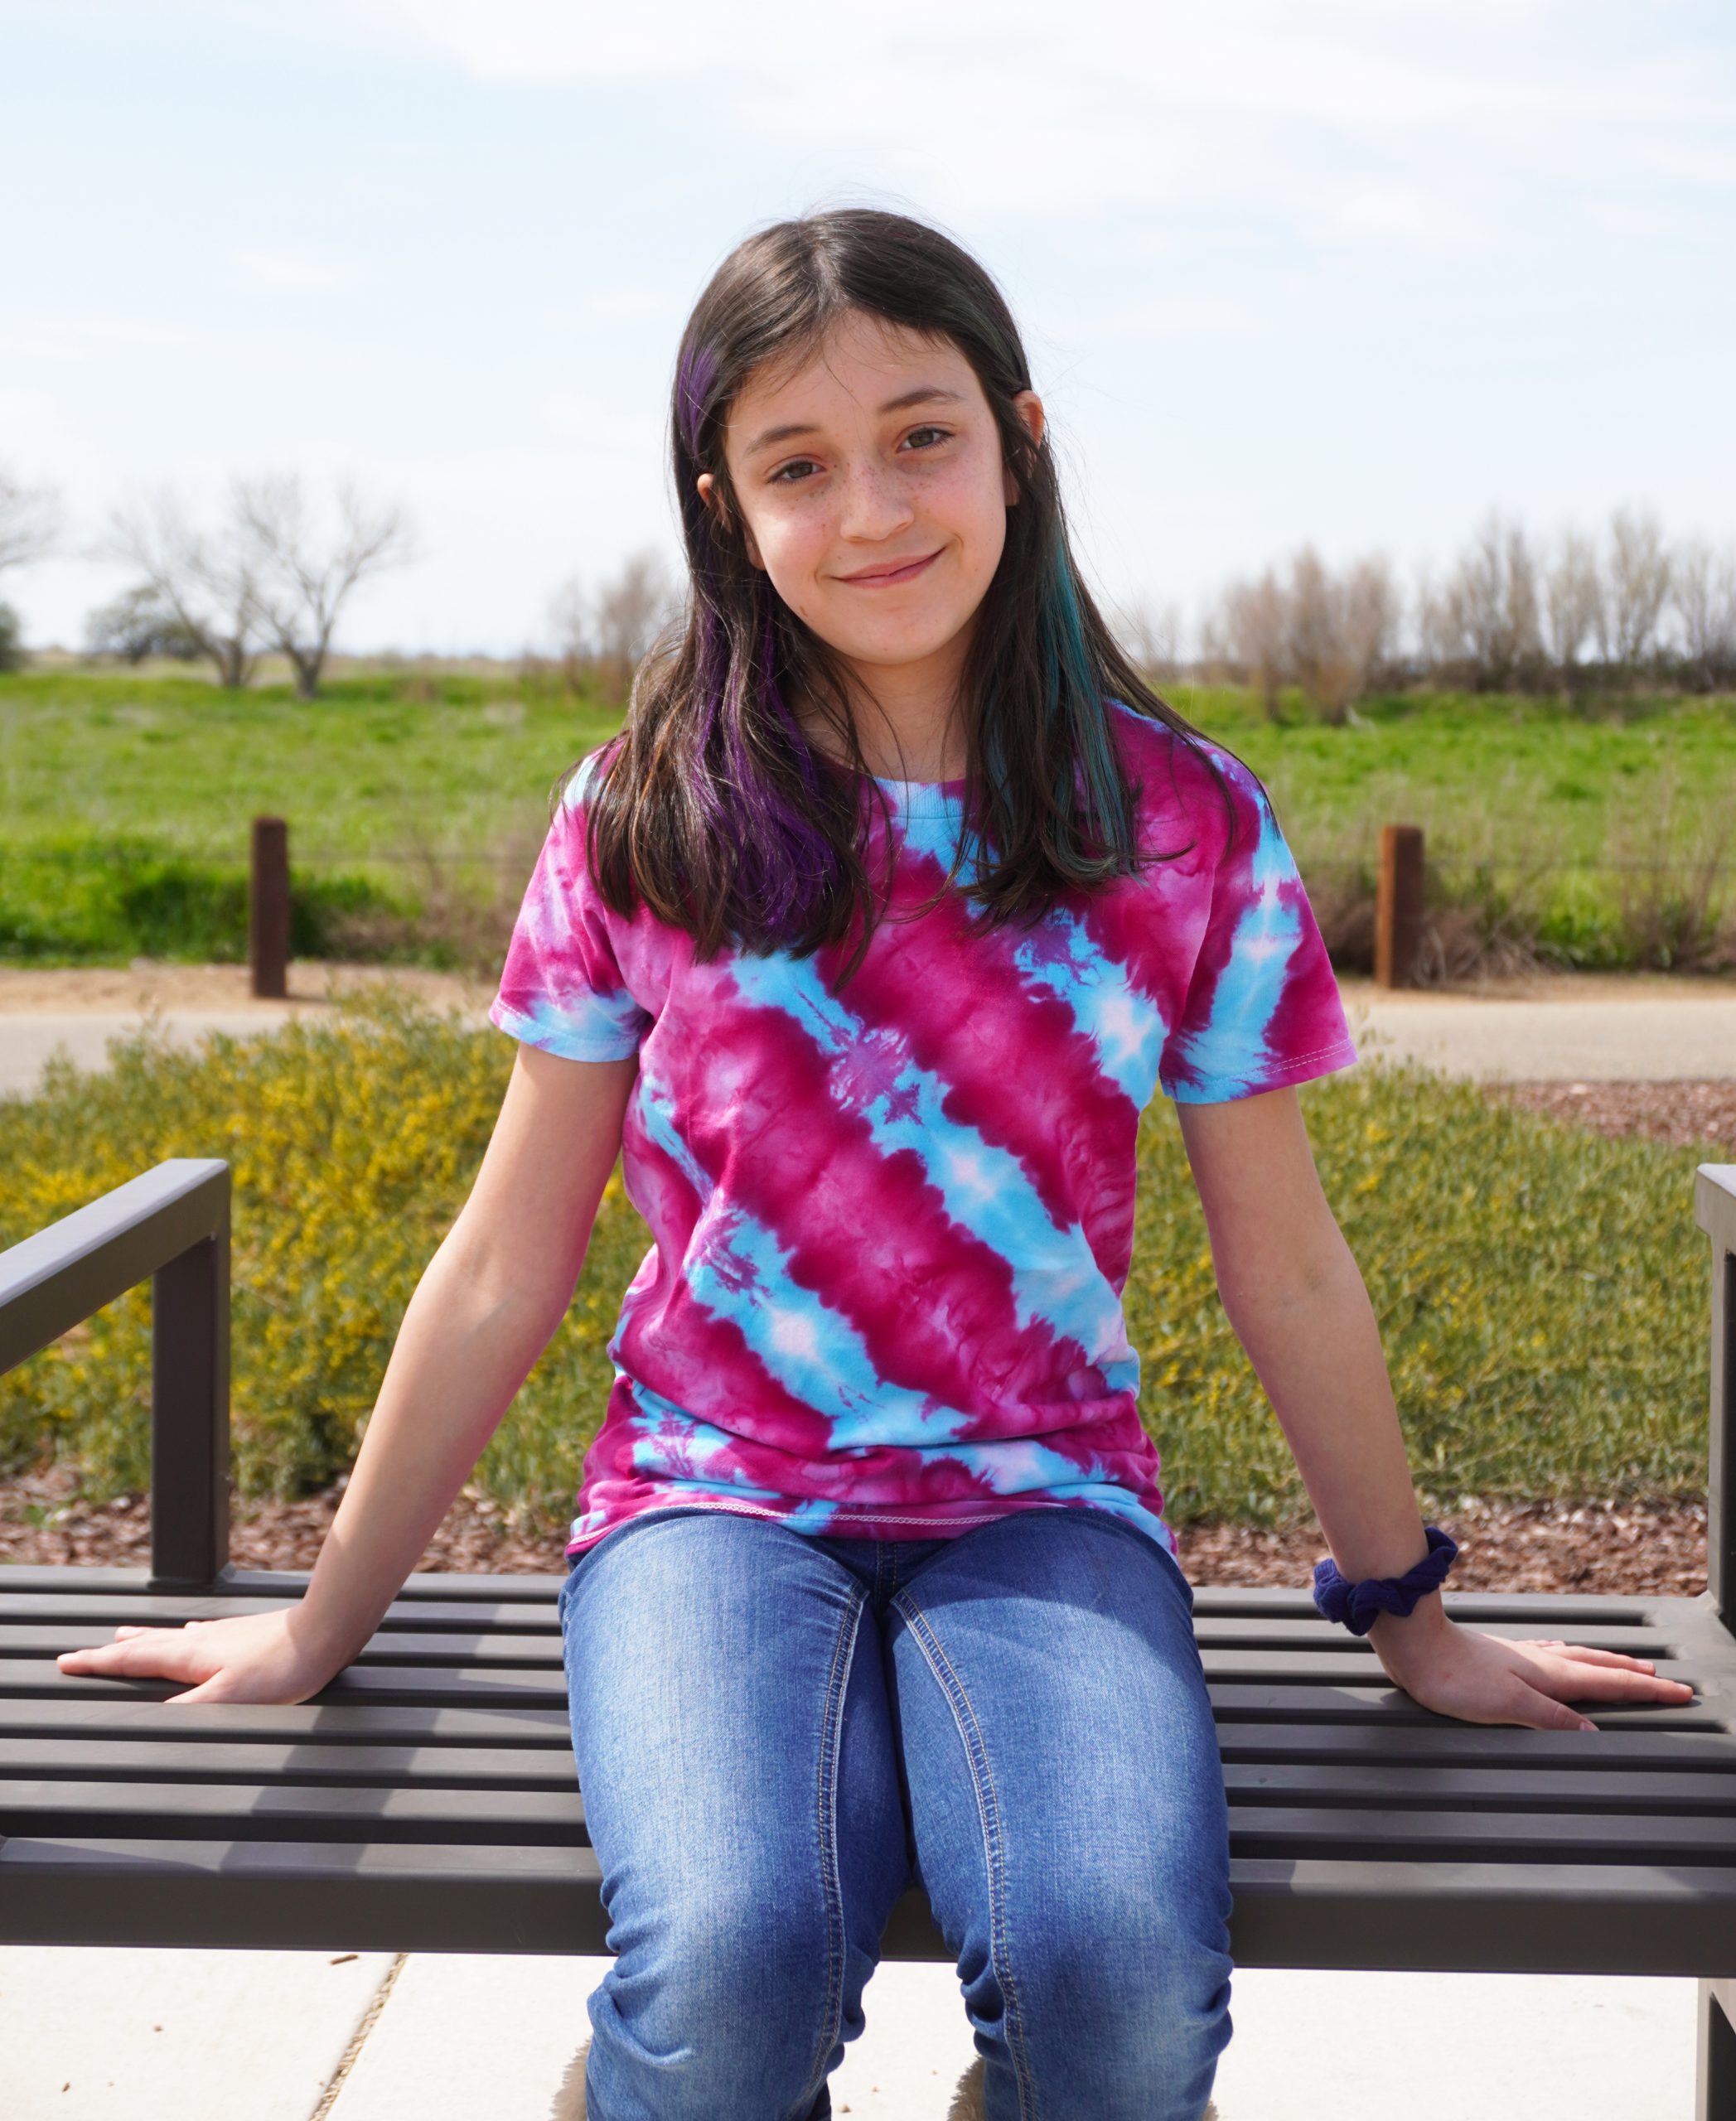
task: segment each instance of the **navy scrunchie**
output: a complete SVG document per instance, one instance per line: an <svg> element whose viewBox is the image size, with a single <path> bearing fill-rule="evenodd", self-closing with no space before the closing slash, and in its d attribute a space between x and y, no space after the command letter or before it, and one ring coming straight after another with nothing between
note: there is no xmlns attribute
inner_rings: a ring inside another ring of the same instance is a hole
<svg viewBox="0 0 1736 2121"><path fill-rule="evenodd" d="M1318 1610L1328 1621L1344 1624L1354 1635L1366 1635L1378 1616L1385 1611L1407 1616L1421 1597L1440 1587L1458 1553L1457 1543L1439 1526L1424 1526L1429 1549L1426 1558L1400 1577L1347 1582L1329 1557L1316 1565L1313 1576L1313 1600Z"/></svg>

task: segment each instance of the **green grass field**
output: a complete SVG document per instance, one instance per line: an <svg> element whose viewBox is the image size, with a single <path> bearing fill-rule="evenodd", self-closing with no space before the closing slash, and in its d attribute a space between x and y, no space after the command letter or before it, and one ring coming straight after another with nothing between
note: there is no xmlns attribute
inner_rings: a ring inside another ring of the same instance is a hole
<svg viewBox="0 0 1736 2121"><path fill-rule="evenodd" d="M228 695L197 677L42 670L0 678L0 960L41 964L239 956L244 945L243 882L249 819L261 812L288 817L297 888L299 952L440 958L457 901L473 907L486 953L529 872L555 776L617 725L617 712L501 668L497 674L345 675L313 704L297 703L283 683ZM1487 908L1512 901L1520 926L1562 962L1612 965L1644 960L1645 905L1688 899L1725 837L1724 872L1712 910L1731 897L1729 833L1736 813L1736 699L1630 704L1618 717L1582 720L1548 703L1443 695L1371 702L1352 726L1328 729L1294 713L1280 726L1266 722L1240 690L1177 686L1173 703L1245 757L1267 782L1311 887L1367 897L1381 824L1402 820L1425 827L1439 893ZM407 916L433 893L445 910L418 925Z"/></svg>

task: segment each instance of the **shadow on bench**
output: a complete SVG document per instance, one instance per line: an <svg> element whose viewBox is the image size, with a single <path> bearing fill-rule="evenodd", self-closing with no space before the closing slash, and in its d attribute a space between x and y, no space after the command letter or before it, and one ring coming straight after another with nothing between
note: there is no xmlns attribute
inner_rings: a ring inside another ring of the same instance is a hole
<svg viewBox="0 0 1736 2121"><path fill-rule="evenodd" d="M170 1160L0 1256L0 1371L11 1369L147 1276L153 1278L152 1568L0 1566L0 1943L602 1953L606 1927L570 1745L555 1600L563 1576L413 1573L365 1650L316 1698L298 1706L157 1708L176 1684L62 1675L54 1656L133 1621L168 1626L299 1597L305 1573L235 1570L229 1563L229 1170L221 1162ZM1368 1645L1319 1620L1306 1592L1200 1589L1195 1613L1231 1804L1235 1957L1242 1965L1690 1975L1700 1979L1700 2121L1736 2121L1736 1167L1700 1167L1695 1205L1713 1252L1709 1591L1700 1599L1447 1594L1455 1616L1510 1636L1563 1636L1652 1659L1697 1689L1690 1708L1598 1712L1599 1736L1470 1727L1422 1711L1388 1683ZM896 1908L883 1944L892 1958L949 1958L920 1892Z"/></svg>

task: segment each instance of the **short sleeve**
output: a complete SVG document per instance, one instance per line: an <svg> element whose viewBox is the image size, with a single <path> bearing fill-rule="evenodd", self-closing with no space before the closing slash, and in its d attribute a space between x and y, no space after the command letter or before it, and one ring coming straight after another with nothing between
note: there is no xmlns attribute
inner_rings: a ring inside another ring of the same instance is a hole
<svg viewBox="0 0 1736 2121"><path fill-rule="evenodd" d="M597 890L587 859L585 795L594 766L594 753L570 779L534 867L510 939L498 992L488 1012L491 1022L520 1041L575 1060L600 1061L632 1056L652 1018L628 991L617 954L614 932L619 920Z"/></svg>
<svg viewBox="0 0 1736 2121"><path fill-rule="evenodd" d="M1220 1103L1308 1080L1355 1064L1356 1058L1332 968L1293 855L1262 788L1250 772L1227 753L1213 753L1228 780L1238 819L1233 846L1226 829L1211 877L1210 909L1180 1015L1164 1042L1159 1071L1163 1089L1178 1103Z"/></svg>

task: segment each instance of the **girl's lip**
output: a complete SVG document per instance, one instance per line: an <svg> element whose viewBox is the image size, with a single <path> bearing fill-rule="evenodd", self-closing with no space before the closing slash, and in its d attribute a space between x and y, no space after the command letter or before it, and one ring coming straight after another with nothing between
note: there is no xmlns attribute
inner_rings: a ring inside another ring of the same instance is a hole
<svg viewBox="0 0 1736 2121"><path fill-rule="evenodd" d="M868 572L839 577L843 581L855 586L873 587L892 586L912 579L939 557L939 548L933 553L890 569Z"/></svg>

